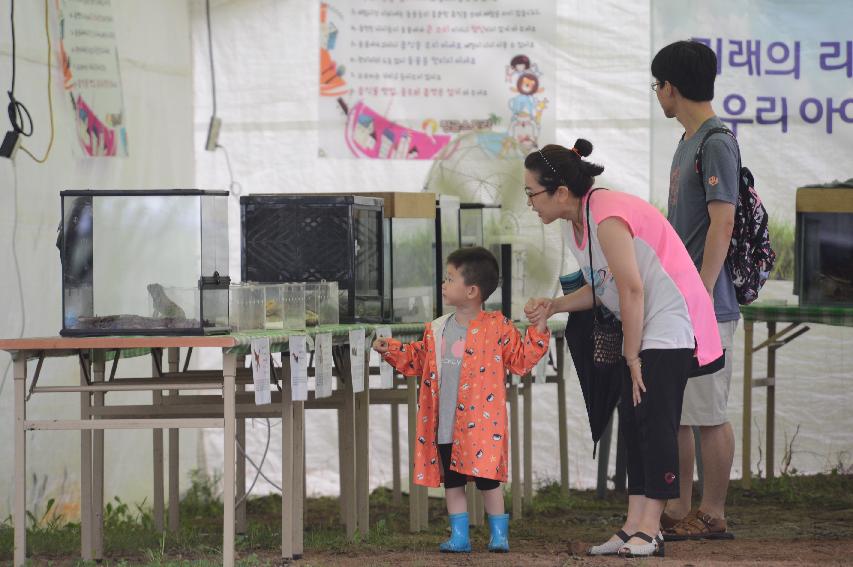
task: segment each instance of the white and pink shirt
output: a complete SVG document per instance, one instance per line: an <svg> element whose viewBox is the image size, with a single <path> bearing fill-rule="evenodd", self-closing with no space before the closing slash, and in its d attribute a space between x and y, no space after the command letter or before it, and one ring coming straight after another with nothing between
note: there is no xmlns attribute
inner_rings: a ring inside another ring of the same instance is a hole
<svg viewBox="0 0 853 567"><path fill-rule="evenodd" d="M641 350L693 348L700 365L708 364L723 355L712 301L688 253L679 237L664 216L652 205L633 195L610 190L600 190L592 194L590 205L590 222L592 245L592 260L596 274L591 274L585 223L582 241L578 242L570 223L565 223L568 247L578 262L587 284L595 277L595 291L604 306L621 319L618 289L597 237L598 224L607 218L616 217L625 223L633 236L635 254L644 288L644 318ZM588 193L581 205L585 216Z"/></svg>

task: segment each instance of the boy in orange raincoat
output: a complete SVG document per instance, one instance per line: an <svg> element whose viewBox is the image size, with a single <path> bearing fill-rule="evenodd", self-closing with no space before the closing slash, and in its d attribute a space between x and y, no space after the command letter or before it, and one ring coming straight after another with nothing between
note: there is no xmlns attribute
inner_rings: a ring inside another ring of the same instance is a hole
<svg viewBox="0 0 853 567"><path fill-rule="evenodd" d="M442 552L470 552L469 527L465 489L468 479L472 478L483 495L491 532L489 551L508 552L508 514L504 513L503 494L499 483L507 481L508 430L507 426L505 382L507 370L519 375L529 372L548 349L550 334L544 320L536 327L529 327L523 339L513 323L500 313L483 311L482 304L497 288L499 277L498 263L493 254L482 247L461 248L449 256L442 291L445 304L456 308L455 313L447 314L426 325L423 340L405 345L394 339L377 339L372 347L401 373L410 377L421 376L414 462L415 484L438 487L443 478L452 537L439 546Z"/></svg>

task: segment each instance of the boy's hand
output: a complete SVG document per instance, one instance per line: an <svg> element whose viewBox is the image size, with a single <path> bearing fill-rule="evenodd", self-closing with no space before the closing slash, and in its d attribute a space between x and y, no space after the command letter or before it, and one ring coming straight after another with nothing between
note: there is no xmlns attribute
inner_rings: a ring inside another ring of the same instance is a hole
<svg viewBox="0 0 853 567"><path fill-rule="evenodd" d="M551 300L546 298L531 298L527 303L524 310L527 317L531 324L536 325L539 331L543 333L547 325L547 320L550 315Z"/></svg>
<svg viewBox="0 0 853 567"><path fill-rule="evenodd" d="M371 347L380 354L384 354L388 352L389 348L389 344L387 339L383 338L379 338L374 341Z"/></svg>

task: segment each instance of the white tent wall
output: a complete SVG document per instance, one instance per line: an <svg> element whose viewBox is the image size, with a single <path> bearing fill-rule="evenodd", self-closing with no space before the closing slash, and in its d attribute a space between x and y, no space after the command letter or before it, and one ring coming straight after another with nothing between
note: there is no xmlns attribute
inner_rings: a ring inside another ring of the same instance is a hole
<svg viewBox="0 0 853 567"><path fill-rule="evenodd" d="M328 126L317 122L319 2L256 0L211 0L211 18L217 92L217 114L224 120L219 140L230 159L234 178L239 185L232 188L233 193L364 191L422 191L431 162L318 158L319 131ZM558 85L546 94L557 109L556 142L570 147L579 136L589 139L596 146L591 159L608 167L598 182L649 198L649 2L587 2L558 0L557 42L554 46ZM227 189L230 181L226 156L222 151L206 152L204 146L212 103L204 1L194 0L191 5L195 97L195 140L197 187ZM336 494L338 490L337 436L333 411L306 412L308 493ZM552 385L534 389L536 424L534 473L537 480L560 479L555 405ZM592 452L584 406L576 379L570 378L569 397L571 483L585 488L594 484L596 463L589 458ZM390 411L387 406L371 407L371 487L390 484L392 477L390 447ZM230 259L232 279L240 270L240 230L239 203L235 194L230 211ZM247 426L247 451L258 463L267 439L267 426L261 420ZM208 470L221 470L222 453L221 435L212 430L204 439ZM280 478L278 459L272 458L263 467L270 478ZM270 455L280 454L280 435L273 426ZM260 478L254 492L263 493L273 488ZM407 469L407 454L403 450L404 477ZM406 420L402 419L401 434L405 440Z"/></svg>
<svg viewBox="0 0 853 567"><path fill-rule="evenodd" d="M37 165L19 150L15 162L0 160L0 337L31 336L55 336L61 327L60 262L55 242L60 213L59 191L70 188L90 189L185 188L194 185L192 121L193 96L188 4L182 0L118 0L113 2L129 147L129 158L77 158L71 149L76 143L72 114L56 63L57 30L54 0L50 0L53 77L53 99L56 139L47 164ZM60 512L73 519L79 512L79 475L80 435L72 432L32 432L27 435L28 508L38 514L49 498L55 498ZM37 155L42 155L49 139L46 54L43 1L34 0L15 2L17 53L16 98L27 105L35 121L35 133L23 143ZM148 431L119 431L106 433L106 499L116 495L126 502L152 502L152 434ZM0 364L0 519L11 512L13 477L13 387L8 354L1 353ZM0 0L0 71L5 109L11 74L10 0ZM79 404L68 402L69 397L35 396L29 406L29 416L37 419L79 416ZM78 367L73 359L46 360L42 375L53 384L72 384L79 380ZM183 434L180 465L184 481L197 462L195 431ZM122 361L118 375L148 375L151 368L149 358ZM25 327L18 286L18 273L24 288ZM19 274L13 265L12 238L14 227ZM110 394L115 402L134 399L134 395ZM3 111L1 135L10 127ZM151 246L164 246L152 238Z"/></svg>

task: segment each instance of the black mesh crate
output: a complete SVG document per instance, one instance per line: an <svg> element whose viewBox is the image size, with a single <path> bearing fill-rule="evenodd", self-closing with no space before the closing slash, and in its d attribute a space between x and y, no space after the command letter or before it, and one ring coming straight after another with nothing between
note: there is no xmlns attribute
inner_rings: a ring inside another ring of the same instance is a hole
<svg viewBox="0 0 853 567"><path fill-rule="evenodd" d="M347 196L259 194L241 197L241 269L243 281L270 283L288 282L337 281L339 286L340 322L381 322L387 290L383 284L383 199Z"/></svg>

